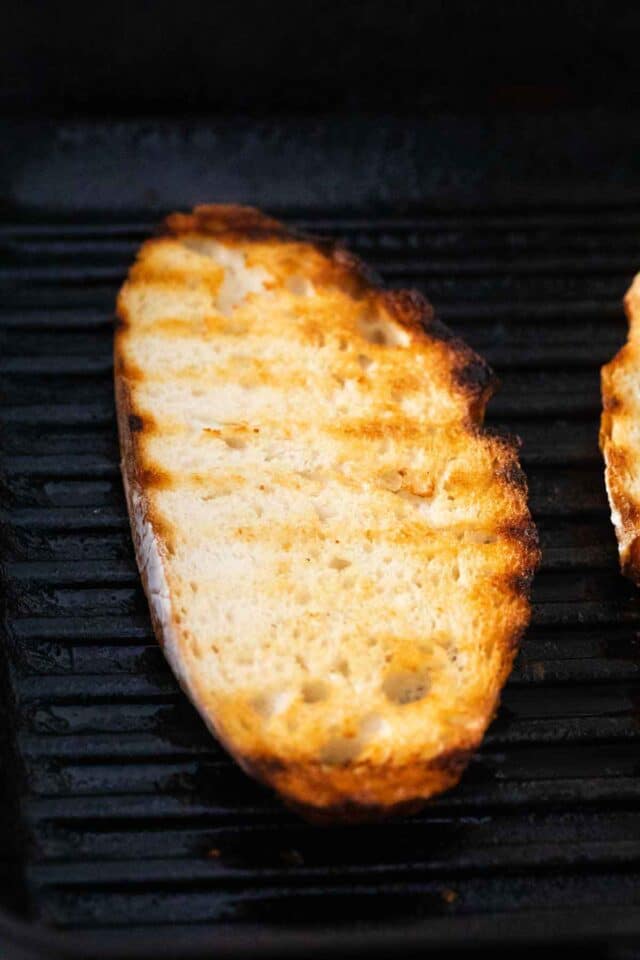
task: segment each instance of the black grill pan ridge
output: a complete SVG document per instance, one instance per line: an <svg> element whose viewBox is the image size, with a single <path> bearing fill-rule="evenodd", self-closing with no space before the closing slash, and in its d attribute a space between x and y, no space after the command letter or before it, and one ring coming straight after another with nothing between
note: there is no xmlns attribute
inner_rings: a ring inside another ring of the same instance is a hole
<svg viewBox="0 0 640 960"><path fill-rule="evenodd" d="M498 929L504 944L640 933L640 606L634 588L619 576L598 451L599 369L625 339L621 297L640 261L640 206L618 214L587 207L569 213L558 206L529 215L516 210L371 216L275 211L292 223L343 240L394 285L418 287L428 295L442 319L490 361L503 383L489 407L488 423L519 435L544 557L533 591L534 616L497 719L459 787L433 800L422 814L383 825L322 831L302 823L238 770L207 733L176 684L155 643L134 562L119 474L111 379L112 318L115 295L136 249L154 225L151 217L4 220L0 225L0 384L2 573L5 590L5 665L10 687L29 927L7 916L1 921L19 956L37 955L38 937L48 938L50 956L206 956L214 943L217 956L324 954L330 950L368 951L491 942Z"/></svg>

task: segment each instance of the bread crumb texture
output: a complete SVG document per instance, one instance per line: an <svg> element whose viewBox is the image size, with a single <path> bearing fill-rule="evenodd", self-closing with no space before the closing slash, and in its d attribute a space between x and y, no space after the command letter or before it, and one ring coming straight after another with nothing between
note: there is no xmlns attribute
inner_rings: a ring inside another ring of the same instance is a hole
<svg viewBox="0 0 640 960"><path fill-rule="evenodd" d="M279 790L287 801L315 819L357 819L410 809L456 782L490 721L529 613L528 586L539 555L514 443L485 431L481 423L492 380L484 363L434 319L430 305L416 292L383 290L362 263L339 247L297 235L251 208L210 205L168 218L165 234L144 244L118 299L115 370L124 477L139 562L158 637L180 681L212 730L250 773Z"/></svg>
<svg viewBox="0 0 640 960"><path fill-rule="evenodd" d="M638 385L640 376L640 274L638 274L625 297L624 303L629 325L627 341L611 362L603 367L601 379L603 405L600 434L600 445L605 459L605 478L612 519L618 542L621 566L624 573L640 585L640 390Z"/></svg>

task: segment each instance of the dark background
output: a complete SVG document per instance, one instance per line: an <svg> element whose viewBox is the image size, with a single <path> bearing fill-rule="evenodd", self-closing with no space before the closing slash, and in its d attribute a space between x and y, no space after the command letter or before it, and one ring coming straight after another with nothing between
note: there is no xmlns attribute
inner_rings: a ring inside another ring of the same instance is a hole
<svg viewBox="0 0 640 960"><path fill-rule="evenodd" d="M302 112L389 111L396 112L449 108L457 110L536 110L639 102L638 41L640 34L640 4L597 0L481 2L454 0L371 0L365 3L300 0L294 3L174 0L92 3L13 1L4 4L0 40L0 110L7 114L171 115Z"/></svg>

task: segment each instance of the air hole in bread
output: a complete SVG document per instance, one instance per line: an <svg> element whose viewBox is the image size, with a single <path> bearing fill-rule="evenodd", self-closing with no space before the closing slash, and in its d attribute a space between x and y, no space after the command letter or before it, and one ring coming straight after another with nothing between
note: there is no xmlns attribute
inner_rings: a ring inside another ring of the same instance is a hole
<svg viewBox="0 0 640 960"><path fill-rule="evenodd" d="M307 278L298 274L295 274L288 277L285 283L286 288L293 294L296 296L305 297L315 295L315 289L313 283Z"/></svg>
<svg viewBox="0 0 640 960"><path fill-rule="evenodd" d="M343 677L348 678L350 674L350 666L348 661L346 658L342 658L335 662L333 667L333 671L342 675Z"/></svg>
<svg viewBox="0 0 640 960"><path fill-rule="evenodd" d="M403 482L403 478L400 472L396 470L388 470L379 474L379 483L382 488L395 493L401 489Z"/></svg>
<svg viewBox="0 0 640 960"><path fill-rule="evenodd" d="M360 354L357 359L359 365L361 369L365 372L371 367L374 362L370 357L364 354Z"/></svg>
<svg viewBox="0 0 640 960"><path fill-rule="evenodd" d="M325 521L335 515L335 509L326 505L319 503L315 503L314 506L316 513L318 517L321 521Z"/></svg>
<svg viewBox="0 0 640 960"><path fill-rule="evenodd" d="M385 677L382 687L384 693L388 700L399 705L404 705L418 701L424 698L429 689L429 678L423 671L416 672L407 670L397 670L390 673Z"/></svg>
<svg viewBox="0 0 640 960"><path fill-rule="evenodd" d="M469 531L466 535L467 541L474 544L487 545L496 543L498 539L495 535L479 531Z"/></svg>
<svg viewBox="0 0 640 960"><path fill-rule="evenodd" d="M263 719L268 720L284 712L292 702L293 696L291 691L283 690L278 690L263 694L254 698L252 702L254 709Z"/></svg>
<svg viewBox="0 0 640 960"><path fill-rule="evenodd" d="M397 324L381 316L374 316L366 315L358 321L358 328L361 336L371 344L390 347L407 347L410 341L408 333Z"/></svg>
<svg viewBox="0 0 640 960"><path fill-rule="evenodd" d="M308 704L314 704L326 700L330 692L330 688L328 684L321 680L312 680L304 684L301 691L303 701Z"/></svg>
<svg viewBox="0 0 640 960"><path fill-rule="evenodd" d="M210 239L203 239L196 237L187 237L182 240L184 246L204 256L211 258L224 269L224 277L214 302L217 310L225 316L229 316L233 311L249 294L263 291L266 283L272 278L263 267L249 267L243 252Z"/></svg>
<svg viewBox="0 0 640 960"><path fill-rule="evenodd" d="M364 717L360 725L358 738L363 746L373 740L388 735L390 731L390 724L384 717L376 713L372 713Z"/></svg>
<svg viewBox="0 0 640 960"><path fill-rule="evenodd" d="M432 500L428 495L420 495L412 493L406 490L399 490L396 495L401 499L412 505L417 511L420 514L428 519L431 518L433 509Z"/></svg>
<svg viewBox="0 0 640 960"><path fill-rule="evenodd" d="M239 450L245 449L246 445L247 445L245 440L239 437L228 436L222 438L224 442L229 448Z"/></svg>
<svg viewBox="0 0 640 960"><path fill-rule="evenodd" d="M329 567L338 571L342 571L351 565L351 561L339 556L334 556L329 562Z"/></svg>
<svg viewBox="0 0 640 960"><path fill-rule="evenodd" d="M338 766L343 765L356 758L362 748L359 738L355 737L348 737L336 736L328 740L321 749L319 757L321 763L334 766Z"/></svg>
<svg viewBox="0 0 640 960"><path fill-rule="evenodd" d="M385 718L376 713L371 713L362 718L358 726L357 734L353 736L334 736L326 742L320 753L320 761L329 765L343 765L355 759L371 741L387 735L390 731L390 725Z"/></svg>

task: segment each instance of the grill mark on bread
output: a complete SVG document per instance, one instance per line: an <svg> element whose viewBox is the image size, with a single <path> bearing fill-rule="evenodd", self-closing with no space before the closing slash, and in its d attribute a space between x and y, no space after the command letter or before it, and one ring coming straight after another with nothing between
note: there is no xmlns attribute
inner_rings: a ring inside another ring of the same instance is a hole
<svg viewBox="0 0 640 960"><path fill-rule="evenodd" d="M522 547L521 538L514 536L497 540L494 534L482 528L471 530L462 526L457 537L455 529L434 529L425 521L407 520L389 524L385 527L368 526L364 532L354 523L350 524L343 519L337 524L326 524L310 519L298 518L293 522L275 520L257 521L250 519L223 527L213 524L200 526L200 532L212 542L232 540L235 544L256 542L274 546L285 546L288 550L321 544L331 548L335 541L335 534L339 533L349 542L350 550L359 550L365 542L373 548L380 548L391 545L403 546L407 556L417 558L421 564L428 564L430 560L463 561L470 556L484 555L486 564L504 562L508 552L515 576L529 577L528 551ZM351 568L350 577L358 573L358 567L349 561L335 562L339 555L336 550L336 557L327 564L337 570ZM151 484L155 489L174 490L176 485ZM223 488L218 496L230 495L229 488ZM173 529L170 523L165 529ZM519 567L523 573L516 573Z"/></svg>
<svg viewBox="0 0 640 960"><path fill-rule="evenodd" d="M156 631L174 670L211 729L249 772L281 791L286 801L314 820L363 819L416 809L430 796L454 784L492 717L529 612L526 592L539 555L514 442L483 430L481 419L494 382L485 364L438 322L425 298L413 291L384 291L375 275L340 245L296 235L250 208L217 206L169 217L166 235L144 245L117 302L123 323L115 334L116 388L124 474L136 549Z"/></svg>
<svg viewBox="0 0 640 960"><path fill-rule="evenodd" d="M155 466L143 467L138 473L138 479L141 485L146 488L156 490L169 489L175 485L177 478L167 471L162 470Z"/></svg>

